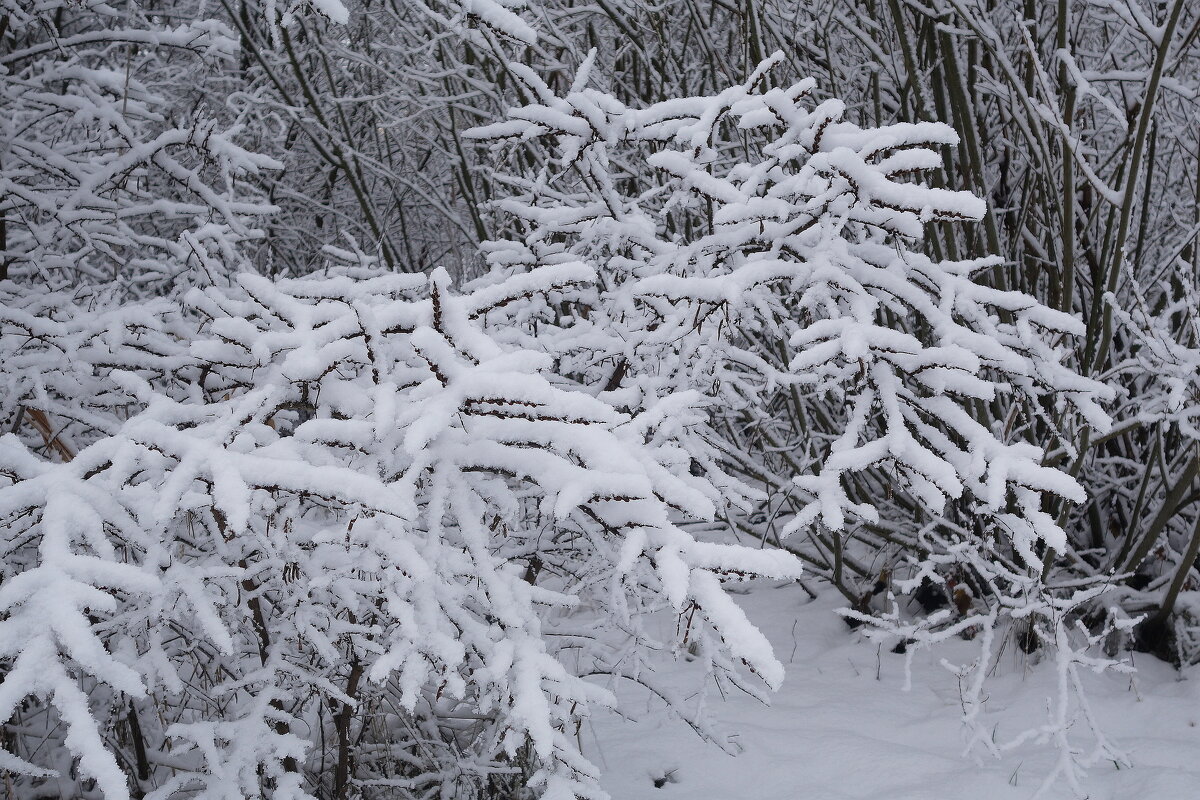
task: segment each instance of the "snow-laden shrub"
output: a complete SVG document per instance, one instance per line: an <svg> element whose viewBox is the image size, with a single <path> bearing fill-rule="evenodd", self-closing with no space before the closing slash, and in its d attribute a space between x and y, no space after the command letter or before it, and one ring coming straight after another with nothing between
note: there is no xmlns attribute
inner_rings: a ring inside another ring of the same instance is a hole
<svg viewBox="0 0 1200 800"><path fill-rule="evenodd" d="M994 288L987 277L1001 259L934 259L922 242L929 226L978 222L986 211L980 198L923 184L918 177L942 164L941 148L959 143L954 130L937 122L862 128L848 121L842 101L816 99L813 80L770 86L773 57L746 82L717 94L631 108L589 85L586 69L561 96L530 71L514 67L534 101L470 135L497 143L516 141L543 147L546 167L532 176L508 176L513 195L497 203L523 226L524 238L485 245L495 276L582 259L604 277L600 290L566 326L547 313L536 344L553 352L568 373L605 388L599 397L633 409L686 385L706 392L713 410L710 428L699 433L716 463L739 479L763 486L770 496L740 526L797 552L848 597L847 618L914 650L959 634L980 635L981 657L956 671L966 687L963 718L976 744L984 742L983 684L1007 635L1054 653L1061 683L1052 718L1006 745L985 742L994 755L1034 737L1057 748L1061 758L1049 781L1062 777L1074 786L1086 764L1121 756L1093 725L1078 672L1123 667L1087 652L1128 622L1102 616L1106 580L1043 580L1055 554L1069 551L1060 508L1086 498L1077 480L1054 463L1074 454L1068 426L1077 418L1101 434L1110 423L1101 405L1113 391L1067 367L1070 339L1086 332L1080 321L1025 294ZM894 581L900 593L924 593L934 614L901 610L895 600L879 618L870 613ZM1067 733L1079 712L1097 736L1092 756L1080 759ZM1031 441L1029 420L1054 433L1049 441Z"/></svg>
<svg viewBox="0 0 1200 800"><path fill-rule="evenodd" d="M550 152L545 169L530 178L510 178L515 195L499 203L528 228L524 240L488 243L488 256L497 274L579 259L594 265L604 284L580 321L538 337L571 372L604 384L603 399L634 408L662 393L697 386L707 393L735 440L716 445L747 479L772 481L754 463L782 456L801 473L784 485L795 512L783 534L817 526L836 533L854 525L894 525L903 531L947 512L947 500L1004 536L1030 566L1041 562L1034 548L1063 546L1064 533L1041 505L1047 496L1082 500L1080 485L1062 471L1042 465L1047 448L1008 438L1002 421L1020 413L1081 414L1099 430L1108 422L1099 404L1109 391L1064 367L1061 340L1084 330L1078 321L1023 294L993 289L975 277L1000 263L996 258L968 261L934 260L916 249L929 223L980 220L985 204L968 193L944 191L910 179L941 163L937 147L957 143L956 133L945 124L901 124L866 130L845 120L841 101L812 99L813 80L772 88L766 84L778 54L745 83L714 96L679 99L633 110L586 84L586 66L568 94L559 98L530 71L515 68L538 100L471 134L480 139L538 139ZM904 514L880 515L886 497L905 496ZM789 448L778 433L786 425L794 428Z"/></svg>
<svg viewBox="0 0 1200 800"><path fill-rule="evenodd" d="M783 668L720 585L725 576L796 576L799 566L785 553L697 542L677 522L712 518L722 504L719 488L691 472L685 432L704 421L695 393L676 392L630 415L557 375L547 354L499 344L490 332L508 327L526 303L557 299L596 279L586 265L564 263L462 295L452 294L444 271L425 277L361 271L277 282L243 274L234 287L192 291L183 309L159 301L100 313L6 288L0 343L28 370L4 398L7 426L21 432L0 437L0 666L0 713L12 730L0 767L16 775L19 794L100 792L103 796L300 797L407 790L416 795L469 797L525 783L545 797L598 796L595 768L580 754L576 734L592 706L612 702L607 681L625 677L653 687L649 658L658 646L640 621L663 607L685 616L716 671L736 677L743 665L776 686ZM64 404L70 395L88 399L74 418ZM21 422L52 419L53 431Z"/></svg>

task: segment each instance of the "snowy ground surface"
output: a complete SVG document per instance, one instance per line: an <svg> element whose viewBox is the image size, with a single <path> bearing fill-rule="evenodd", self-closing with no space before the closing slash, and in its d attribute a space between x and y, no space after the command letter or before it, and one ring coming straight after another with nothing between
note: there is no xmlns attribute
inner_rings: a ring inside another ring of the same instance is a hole
<svg viewBox="0 0 1200 800"><path fill-rule="evenodd" d="M623 696L630 720L610 714L595 717L584 741L588 755L604 770L603 784L615 800L848 800L852 798L1006 800L1034 796L1056 755L1044 745L1025 744L1001 760L976 761L962 755L965 735L958 721L960 705L956 678L938 664L941 657L967 661L975 650L972 642L955 643L953 649L916 654L911 692L902 692L905 659L852 632L832 612L841 599L827 588L815 602L797 586L757 582L738 601L769 638L788 670L787 681L768 707L742 694L711 706L715 721L743 750L736 757L700 740L682 721L666 719L658 707L633 693ZM1094 712L1134 765L1117 770L1112 763L1092 767L1084 784L1090 800L1200 800L1200 670L1182 675L1148 655L1134 654L1137 676L1086 676ZM1020 719L1041 721L1055 682L1051 663L1035 663L1015 647L1007 647L990 688L987 713L1000 741L1030 726ZM680 660L677 675L665 676L679 687L695 684L690 664ZM1041 795L1053 799L1074 797L1064 784ZM1072 732L1082 745L1091 744L1084 731Z"/></svg>

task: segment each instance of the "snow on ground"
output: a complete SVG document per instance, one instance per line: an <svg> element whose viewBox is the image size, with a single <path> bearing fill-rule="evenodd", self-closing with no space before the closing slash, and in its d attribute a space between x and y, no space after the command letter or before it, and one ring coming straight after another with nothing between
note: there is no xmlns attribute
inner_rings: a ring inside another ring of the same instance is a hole
<svg viewBox="0 0 1200 800"><path fill-rule="evenodd" d="M826 587L815 602L798 586L759 581L737 599L769 638L787 669L787 681L768 707L738 692L710 705L715 722L743 751L734 757L699 739L683 721L668 719L659 707L631 690L622 696L626 720L613 713L596 716L584 736L585 752L603 769L603 785L615 800L857 800L861 798L1003 800L1032 798L1057 757L1049 746L1025 743L1001 760L963 756L965 732L958 720L961 709L956 677L937 663L944 657L957 662L970 661L977 645L969 641L914 656L912 690L904 693L904 658L853 632L833 612L841 598ZM1200 800L1200 669L1180 674L1145 654L1128 654L1139 669L1138 675L1086 675L1089 698L1108 735L1130 757L1132 768L1107 763L1091 767L1083 784L1090 800ZM1054 667L1007 646L990 686L986 712L1000 742L1045 719L1048 698L1054 693ZM682 659L666 677L679 688L696 684L692 666ZM1057 785L1041 796L1053 800L1073 797L1066 785ZM1086 748L1092 743L1085 730L1072 730L1072 740Z"/></svg>

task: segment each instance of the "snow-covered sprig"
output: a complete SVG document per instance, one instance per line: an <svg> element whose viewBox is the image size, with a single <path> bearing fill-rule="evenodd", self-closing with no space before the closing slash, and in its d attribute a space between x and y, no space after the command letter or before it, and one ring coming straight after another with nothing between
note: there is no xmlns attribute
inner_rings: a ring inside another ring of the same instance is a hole
<svg viewBox="0 0 1200 800"><path fill-rule="evenodd" d="M998 549L961 530L947 537L928 530L923 538L930 555L903 568L905 575L896 578L892 586L902 599L922 595L923 604L942 607L914 618L890 590L887 594L887 608L875 615L849 609L841 611L870 637L905 654L905 690L910 689L913 658L919 652L961 638L977 640L978 654L965 663L941 662L958 680L967 754L999 758L1028 744L1050 747L1056 756L1053 768L1044 776L1036 797L1062 781L1081 798L1086 795L1080 784L1089 767L1108 762L1129 765L1129 759L1109 737L1093 713L1084 680L1087 673L1134 673L1131 663L1115 657L1115 643L1128 636L1137 621L1100 605L1112 588L1110 579L1072 580L1062 585L1048 585ZM988 684L1006 647L1018 648L1030 662L1050 661L1055 674L1054 693L1046 698L1046 720L1000 740L987 709Z"/></svg>

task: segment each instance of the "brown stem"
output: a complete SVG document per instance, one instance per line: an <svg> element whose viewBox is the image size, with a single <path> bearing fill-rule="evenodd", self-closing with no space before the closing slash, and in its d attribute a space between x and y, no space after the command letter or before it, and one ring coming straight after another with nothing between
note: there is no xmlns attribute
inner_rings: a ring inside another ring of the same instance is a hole
<svg viewBox="0 0 1200 800"><path fill-rule="evenodd" d="M147 781L150 777L150 769L145 742L135 704L130 699L127 717L127 722L133 742L137 771L138 781ZM139 787L136 795L140 798L144 794Z"/></svg>
<svg viewBox="0 0 1200 800"><path fill-rule="evenodd" d="M333 797L337 800L347 800L350 781L350 727L352 719L352 705L343 702L334 716L334 722L338 745L338 754L335 768ZM354 698L364 671L361 663L356 656L352 662L345 693L348 697Z"/></svg>

